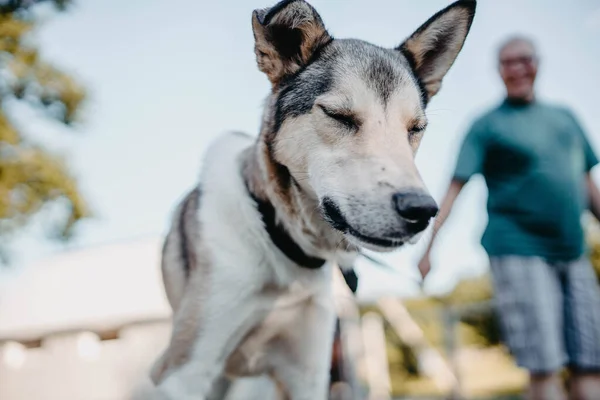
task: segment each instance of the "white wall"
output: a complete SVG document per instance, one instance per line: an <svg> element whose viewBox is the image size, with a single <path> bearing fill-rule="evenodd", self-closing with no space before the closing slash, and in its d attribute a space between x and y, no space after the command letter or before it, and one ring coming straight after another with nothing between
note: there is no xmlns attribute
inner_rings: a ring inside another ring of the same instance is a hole
<svg viewBox="0 0 600 400"><path fill-rule="evenodd" d="M89 336L73 333L45 338L39 348L25 349L25 358L21 357L11 344L5 344L0 347L0 399L5 400L129 400L134 387L146 378L148 368L167 344L170 327L168 323L139 324L121 329L119 339L94 342L89 340Z"/></svg>

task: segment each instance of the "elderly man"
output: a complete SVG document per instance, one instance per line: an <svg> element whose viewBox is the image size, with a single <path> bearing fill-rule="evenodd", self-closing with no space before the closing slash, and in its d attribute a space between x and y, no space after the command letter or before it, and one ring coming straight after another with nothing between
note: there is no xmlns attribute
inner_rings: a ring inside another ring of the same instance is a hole
<svg viewBox="0 0 600 400"><path fill-rule="evenodd" d="M558 373L567 365L572 373L571 399L600 399L600 290L586 254L581 215L587 208L600 220L600 194L589 173L598 161L580 125L569 109L545 103L536 97L534 87L539 62L534 45L529 39L517 37L504 42L499 51L499 71L506 88L506 97L502 103L475 121L464 140L450 186L442 204L434 232L440 228L464 185L476 173L484 176L489 193L487 207L489 219L481 244L489 255L497 309L504 338L519 365L530 372L529 399L567 399ZM435 234L419 266L424 277L430 270L429 254Z"/></svg>

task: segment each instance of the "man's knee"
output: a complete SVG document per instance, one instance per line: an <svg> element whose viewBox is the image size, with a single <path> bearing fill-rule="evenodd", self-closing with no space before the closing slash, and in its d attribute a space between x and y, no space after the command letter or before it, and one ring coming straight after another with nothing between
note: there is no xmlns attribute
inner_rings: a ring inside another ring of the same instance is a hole
<svg viewBox="0 0 600 400"><path fill-rule="evenodd" d="M581 371L573 370L571 375L570 386L570 396L572 400L595 400L600 399L600 371Z"/></svg>
<svg viewBox="0 0 600 400"><path fill-rule="evenodd" d="M530 372L530 384L528 394L528 400L565 400L566 396L559 371L554 372Z"/></svg>

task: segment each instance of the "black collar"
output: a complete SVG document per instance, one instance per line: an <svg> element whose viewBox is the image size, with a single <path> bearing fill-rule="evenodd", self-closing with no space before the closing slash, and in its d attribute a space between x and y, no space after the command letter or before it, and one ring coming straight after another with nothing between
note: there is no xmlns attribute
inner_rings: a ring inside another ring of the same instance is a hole
<svg viewBox="0 0 600 400"><path fill-rule="evenodd" d="M257 209L261 215L265 228L276 247L292 261L302 268L313 269L319 269L325 264L326 260L306 254L298 244L294 240L285 229L285 228L276 222L276 213L272 204L268 201L262 200L258 198L248 189L250 195L257 205Z"/></svg>

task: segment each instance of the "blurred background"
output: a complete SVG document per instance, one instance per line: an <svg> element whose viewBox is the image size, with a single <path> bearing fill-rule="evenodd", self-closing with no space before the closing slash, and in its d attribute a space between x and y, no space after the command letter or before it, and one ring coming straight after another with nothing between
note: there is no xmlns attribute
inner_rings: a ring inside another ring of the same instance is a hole
<svg viewBox="0 0 600 400"><path fill-rule="evenodd" d="M168 338L170 310L160 281L159 252L173 206L198 177L204 150L214 137L225 130L240 130L256 135L269 83L256 67L250 23L251 10L272 5L273 1L109 0L0 0L0 355L0 400L127 400ZM355 312L383 321L386 371L390 397L436 396L459 388L468 398L491 398L519 393L526 383L526 374L518 369L500 342L496 324L488 305L491 294L487 256L478 243L487 221L485 209L486 188L480 177L470 182L432 254L433 272L421 289L416 264L425 248L422 243L381 258L393 269L362 261L356 266L360 279ZM473 118L503 99L504 91L497 72L497 45L509 35L520 33L535 38L541 58L537 95L575 110L595 150L600 153L600 119L597 96L600 91L600 1L580 0L559 3L542 0L480 0L473 28L463 50L428 109L430 124L416 159L424 180L438 202L442 198L451 176L460 143ZM389 48L398 44L449 0L410 1L406 0L314 0L310 3L317 9L334 37L357 37ZM596 271L600 271L600 229L592 218L584 219ZM369 384L368 361L356 361L356 380ZM595 171L594 180L600 185L600 170Z"/></svg>

